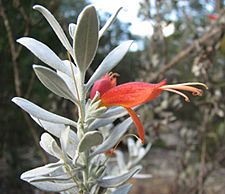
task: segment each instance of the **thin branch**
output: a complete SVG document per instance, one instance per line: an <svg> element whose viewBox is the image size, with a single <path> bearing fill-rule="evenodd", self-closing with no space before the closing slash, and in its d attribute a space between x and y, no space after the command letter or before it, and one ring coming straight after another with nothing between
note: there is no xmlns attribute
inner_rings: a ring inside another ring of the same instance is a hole
<svg viewBox="0 0 225 194"><path fill-rule="evenodd" d="M165 74L168 70L175 66L179 62L188 56L195 51L198 50L198 46L197 48L196 45L206 45L209 41L213 41L214 39L214 37L219 37L217 36L223 34L225 30L225 26L224 25L220 25L216 27L216 24L212 24L209 30L205 32L205 34L200 38L194 41L191 45L186 48L182 50L176 55L173 57L171 61L161 68L158 72L154 73L148 81L149 82L155 81L156 80L161 76ZM221 12L220 17L218 18L220 18L225 14L225 10L224 8ZM199 54L197 53L199 52L195 52L195 55ZM214 40L217 41L219 40Z"/></svg>
<svg viewBox="0 0 225 194"><path fill-rule="evenodd" d="M6 32L8 39L12 61L13 71L14 75L14 79L15 91L17 96L22 96L23 94L21 87L21 81L18 66L17 60L19 56L17 53L16 47L15 43L14 38L8 17L5 11L5 8L2 2L2 0L0 0L0 16L2 17L6 31ZM39 146L39 141L38 136L35 129L34 129L30 120L30 119L24 111L23 114L23 115L26 122L30 130L33 137L40 156L45 164L47 161L47 159L45 155Z"/></svg>
<svg viewBox="0 0 225 194"><path fill-rule="evenodd" d="M2 0L0 0L0 15L2 16L4 24L7 34L10 50L11 55L12 59L14 75L14 81L16 93L19 96L21 96L21 85L20 78L19 74L17 61L16 50L14 41L11 27L9 23L9 21L7 15L6 16L4 5L2 4Z"/></svg>
<svg viewBox="0 0 225 194"><path fill-rule="evenodd" d="M23 36L27 36L29 34L30 28L30 23L29 18L24 9L21 5L19 8L19 11L23 18L25 23L25 29L23 35ZM16 56L19 56L21 52L22 48L22 45L19 45L17 51Z"/></svg>

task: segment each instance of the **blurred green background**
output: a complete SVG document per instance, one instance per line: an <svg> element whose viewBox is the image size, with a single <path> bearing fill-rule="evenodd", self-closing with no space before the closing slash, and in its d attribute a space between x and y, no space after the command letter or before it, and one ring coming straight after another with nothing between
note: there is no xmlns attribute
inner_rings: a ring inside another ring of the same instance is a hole
<svg viewBox="0 0 225 194"><path fill-rule="evenodd" d="M224 194L225 186L225 121L224 117L225 105L224 95L225 91L225 12L223 0L169 0L165 1L155 0L137 0L139 4L137 16L140 20L150 22L154 33L149 31L149 36L140 36L132 34L129 30L131 23L124 23L118 20L113 24L100 42L98 53L87 75L87 80L105 56L116 46L124 40L133 39L139 47L132 50L114 70L120 74L119 83L135 80L149 82L157 82L166 78L169 83L174 83L192 81L199 81L207 84L209 88L202 97L191 98L191 102L187 103L179 96L163 93L160 98L142 107L138 111L144 124L148 138L152 142L153 146L150 152L143 162L146 172L153 174L153 179L135 182L133 193L159 194L204 194ZM44 18L31 8L34 4L40 4L48 8L58 20L68 35L68 23L75 23L79 12L92 1L76 0L0 0L0 63L1 67L0 76L0 163L0 194L27 193L43 193L19 179L20 174L27 170L40 165L51 159L42 151L38 145L40 135L43 131L23 112L11 102L13 96L22 96L51 111L72 118L76 118L76 111L70 102L56 96L42 85L35 76L32 70L32 64L41 64L39 60L27 50L16 43L16 39L25 36L33 37L45 43L62 58L66 58L66 53L53 31ZM106 12L102 12L99 16L101 27L111 15ZM174 32L167 37L163 31L171 24L174 28ZM105 0L105 4L114 2Z"/></svg>

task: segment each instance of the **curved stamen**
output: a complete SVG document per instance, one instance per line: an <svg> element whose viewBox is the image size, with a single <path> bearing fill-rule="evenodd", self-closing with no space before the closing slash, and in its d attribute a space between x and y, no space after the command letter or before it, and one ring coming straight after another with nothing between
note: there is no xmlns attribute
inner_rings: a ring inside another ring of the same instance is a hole
<svg viewBox="0 0 225 194"><path fill-rule="evenodd" d="M168 85L164 85L169 87L180 86L202 86L206 89L208 89L208 86L205 84L198 82L190 82L186 83L176 84L172 85L174 84Z"/></svg>
<svg viewBox="0 0 225 194"><path fill-rule="evenodd" d="M183 97L184 97L184 98L186 102L190 102L190 98L189 100L188 96L181 92L174 89L168 88L166 89L162 89L164 90L175 93Z"/></svg>
<svg viewBox="0 0 225 194"><path fill-rule="evenodd" d="M203 91L200 89L190 86L182 85L183 86L179 85L167 85L160 87L160 88L164 90L166 89L170 89L181 90L193 92L191 93L195 96L202 96Z"/></svg>

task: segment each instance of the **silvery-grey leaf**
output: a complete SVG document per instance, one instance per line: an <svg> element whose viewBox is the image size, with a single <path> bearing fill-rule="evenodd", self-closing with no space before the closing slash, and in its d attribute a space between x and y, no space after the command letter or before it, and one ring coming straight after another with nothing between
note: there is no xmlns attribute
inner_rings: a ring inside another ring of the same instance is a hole
<svg viewBox="0 0 225 194"><path fill-rule="evenodd" d="M46 182L31 182L29 183L41 190L47 191L58 192L64 191L70 189L74 187L74 188L76 187L75 183L56 183L48 181L44 181ZM78 192L78 189L75 190Z"/></svg>
<svg viewBox="0 0 225 194"><path fill-rule="evenodd" d="M126 173L123 174L119 176L109 177L104 177L100 180L98 181L98 185L102 187L107 188L116 187L121 185L127 181L131 178L132 178L134 174L138 173L141 169L141 168L142 167L139 166L135 167Z"/></svg>
<svg viewBox="0 0 225 194"><path fill-rule="evenodd" d="M27 48L36 56L42 61L48 65L53 68L61 71L69 75L70 75L70 72L68 72L60 58L47 46L41 42L36 40L32 38L27 37L23 37L17 40L17 42L21 44Z"/></svg>
<svg viewBox="0 0 225 194"><path fill-rule="evenodd" d="M95 7L91 5L85 8L80 14L78 18L77 26L75 31L74 46L75 59L76 63L81 71L82 72L86 71L91 63L96 53L96 51L98 44L98 33L99 27L97 15Z"/></svg>
<svg viewBox="0 0 225 194"><path fill-rule="evenodd" d="M119 170L120 170L120 172L124 171L126 168L125 160L124 157L123 152L122 152L119 150L115 150L116 157Z"/></svg>
<svg viewBox="0 0 225 194"><path fill-rule="evenodd" d="M72 56L74 56L72 47L71 46L71 45L68 40L63 30L56 19L55 18L50 12L50 11L43 7L44 6L39 5L35 5L34 7L33 5L33 9L37 10L43 15L50 25L61 42L66 49L71 55Z"/></svg>
<svg viewBox="0 0 225 194"><path fill-rule="evenodd" d="M74 39L75 35L76 24L72 23L70 23L69 26L69 33L72 39Z"/></svg>
<svg viewBox="0 0 225 194"><path fill-rule="evenodd" d="M101 107L91 112L90 116L94 118L97 118L103 114L107 109L106 107Z"/></svg>
<svg viewBox="0 0 225 194"><path fill-rule="evenodd" d="M76 187L72 187L74 188L71 188L65 191L64 192L63 190L64 194L66 194L79 193L79 189ZM62 192L59 193L62 194Z"/></svg>
<svg viewBox="0 0 225 194"><path fill-rule="evenodd" d="M74 157L76 152L77 146L79 142L79 140L76 136L76 139L69 138L69 141L67 147L66 152L72 159Z"/></svg>
<svg viewBox="0 0 225 194"><path fill-rule="evenodd" d="M112 131L108 138L99 146L96 149L92 154L92 156L99 154L111 149L114 145L115 146L120 139L128 129L132 122L131 118L128 118L125 120L120 124L115 127Z"/></svg>
<svg viewBox="0 0 225 194"><path fill-rule="evenodd" d="M63 159L63 155L62 151L58 145L57 144L53 137L47 133L43 133L41 137L41 139L40 144L43 149L48 153L53 156L59 159Z"/></svg>
<svg viewBox="0 0 225 194"><path fill-rule="evenodd" d="M31 183L32 182L43 182L50 181L54 182L59 181L65 181L70 179L73 177L69 177L66 173L65 175L55 177L53 176L39 176L33 177L27 180L27 182Z"/></svg>
<svg viewBox="0 0 225 194"><path fill-rule="evenodd" d="M136 145L135 145L138 150L144 147L143 146L143 145L140 139L136 141Z"/></svg>
<svg viewBox="0 0 225 194"><path fill-rule="evenodd" d="M94 146L96 146L102 143L103 142L103 138L102 134L98 131L90 131L86 133L85 134L80 141L77 148L78 152L83 152L90 149Z"/></svg>
<svg viewBox="0 0 225 194"><path fill-rule="evenodd" d="M25 172L19 177L23 180L27 180L33 177L45 175L49 175L48 174L53 172L62 167L62 162L60 161L61 162L53 163L33 169ZM50 166L53 165L55 166Z"/></svg>
<svg viewBox="0 0 225 194"><path fill-rule="evenodd" d="M77 188L72 188L65 191L59 193L61 194L66 194L79 193L79 192Z"/></svg>
<svg viewBox="0 0 225 194"><path fill-rule="evenodd" d="M96 129L100 127L103 127L114 122L115 120L124 116L128 114L127 111L121 111L121 109L117 109L114 111L110 112L105 116L98 116L100 117L96 119L90 124L89 129L90 130ZM123 109L125 110L124 107ZM104 115L104 113L102 114Z"/></svg>
<svg viewBox="0 0 225 194"><path fill-rule="evenodd" d="M101 102L101 100L98 100L94 102L92 101L91 101L89 106L89 110L96 110L99 106L100 108Z"/></svg>
<svg viewBox="0 0 225 194"><path fill-rule="evenodd" d="M115 20L118 14L122 8L123 7L119 7L115 13L109 18L105 24L101 29L99 32L99 39L102 37L105 32Z"/></svg>
<svg viewBox="0 0 225 194"><path fill-rule="evenodd" d="M119 115L124 114L124 115L128 114L126 110L127 109L125 109L122 107L113 107L109 108L106 112L102 114L99 118L103 118L114 117L115 115Z"/></svg>
<svg viewBox="0 0 225 194"><path fill-rule="evenodd" d="M99 100L100 94L97 90L93 99L89 99L90 103L89 104L91 105L97 101Z"/></svg>
<svg viewBox="0 0 225 194"><path fill-rule="evenodd" d="M78 171L74 171L72 172L69 174L68 174L65 172L64 174L55 176L54 175L46 176L36 176L32 177L26 181L31 182L36 182L51 181L61 181L72 180L72 179L75 175L77 172Z"/></svg>
<svg viewBox="0 0 225 194"><path fill-rule="evenodd" d="M78 83L79 77L78 70L76 66L71 62L67 60L64 60L63 62L68 72L72 72L71 73L71 75L69 75L57 70L57 74L62 78L70 90L73 95L76 96L77 96L77 91L75 85L75 80L77 84ZM74 73L74 77L72 74L72 73ZM73 66L73 70L71 69Z"/></svg>
<svg viewBox="0 0 225 194"><path fill-rule="evenodd" d="M123 185L119 187L114 191L113 190L112 194L129 194L127 193L131 190L132 186L131 184L126 184L124 185Z"/></svg>
<svg viewBox="0 0 225 194"><path fill-rule="evenodd" d="M46 121L38 119L35 117L31 116L31 117L39 126L43 128L51 134L59 138L60 138L61 132L61 131L65 129L67 127L63 124L60 124Z"/></svg>
<svg viewBox="0 0 225 194"><path fill-rule="evenodd" d="M117 65L122 59L128 51L133 41L125 41L114 49L109 53L98 67L94 73L89 80L87 84L87 90L90 89L90 88L96 80L100 79L101 77L107 73Z"/></svg>
<svg viewBox="0 0 225 194"><path fill-rule="evenodd" d="M136 157L138 154L138 150L136 146L135 141L134 142L133 138L128 138L127 140L128 152L130 157Z"/></svg>
<svg viewBox="0 0 225 194"><path fill-rule="evenodd" d="M70 127L69 126L65 128L65 129L61 131L60 142L62 150L64 154L65 157L66 155L66 151L69 143L69 139Z"/></svg>
<svg viewBox="0 0 225 194"><path fill-rule="evenodd" d="M96 119L90 124L88 128L89 130L98 129L100 127L102 127L112 123L117 119L113 117L112 118L110 117L111 118L100 119Z"/></svg>
<svg viewBox="0 0 225 194"><path fill-rule="evenodd" d="M31 102L23 98L19 97L14 97L12 100L12 101L28 113L32 116L37 118L38 119L46 121L60 124L71 125L75 127L77 127L77 123L71 120L61 116L55 114L47 111Z"/></svg>
<svg viewBox="0 0 225 194"><path fill-rule="evenodd" d="M100 100L94 101L89 99L85 106L86 112L87 112L85 120L88 124L88 125L94 120L100 116L105 112L106 112L107 108L108 107L101 106L101 102ZM90 121L91 119L92 121Z"/></svg>
<svg viewBox="0 0 225 194"><path fill-rule="evenodd" d="M66 126L64 124L60 124L44 121L36 118L32 116L31 117L32 119L43 128L51 134L59 138L60 138L61 132L65 130ZM77 145L78 145L79 141L79 140L76 133L72 130L70 130L69 137L69 139L66 151L69 156L73 158L75 154Z"/></svg>
<svg viewBox="0 0 225 194"><path fill-rule="evenodd" d="M51 163L44 165L49 168L53 168L58 166L62 166L60 165L64 164L64 161L60 160L59 161L55 163Z"/></svg>
<svg viewBox="0 0 225 194"><path fill-rule="evenodd" d="M57 95L61 97L63 97L70 100L75 103L78 103L76 98L72 93L65 82L64 81L60 76L58 76L56 72L46 67L37 65L33 65L33 68L37 76L44 86L50 90Z"/></svg>
<svg viewBox="0 0 225 194"><path fill-rule="evenodd" d="M75 78L77 74L77 77L79 72L77 67L72 61L66 60L61 61L65 64L64 65L68 72L70 71L70 72L74 71L72 72L74 72ZM69 76L73 77L72 74ZM72 66L73 68L73 70L72 70Z"/></svg>
<svg viewBox="0 0 225 194"><path fill-rule="evenodd" d="M152 175L150 174L138 174L140 173L136 174L133 176L133 178L138 179L148 179L152 178Z"/></svg>

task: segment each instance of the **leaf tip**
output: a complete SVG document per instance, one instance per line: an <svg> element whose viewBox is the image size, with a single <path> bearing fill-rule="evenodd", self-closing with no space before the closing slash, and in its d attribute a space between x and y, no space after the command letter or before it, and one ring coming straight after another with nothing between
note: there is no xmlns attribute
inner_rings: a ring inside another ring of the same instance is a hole
<svg viewBox="0 0 225 194"><path fill-rule="evenodd" d="M22 37L18 39L17 38L16 42L21 44L22 45L26 47L26 45L29 45L31 43L29 42L35 39L28 37Z"/></svg>
<svg viewBox="0 0 225 194"><path fill-rule="evenodd" d="M14 97L10 100L13 102L16 104L17 104L18 100L19 97Z"/></svg>
<svg viewBox="0 0 225 194"><path fill-rule="evenodd" d="M38 10L39 9L44 7L40 5L34 5L33 8L34 10Z"/></svg>
<svg viewBox="0 0 225 194"><path fill-rule="evenodd" d="M133 40L129 40L128 39L127 44L131 46L131 44L135 41Z"/></svg>
<svg viewBox="0 0 225 194"><path fill-rule="evenodd" d="M95 4L91 4L87 6L86 6L84 10L91 10L91 9L96 11L96 9L94 5Z"/></svg>
<svg viewBox="0 0 225 194"><path fill-rule="evenodd" d="M39 65L33 64L32 67L35 73L39 72L37 71L45 70L49 70L47 67Z"/></svg>
<svg viewBox="0 0 225 194"><path fill-rule="evenodd" d="M25 37L22 37L18 39L17 38L16 42L22 44L22 42L24 38Z"/></svg>

